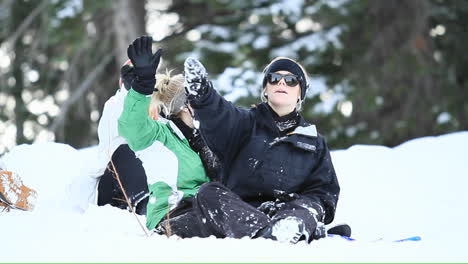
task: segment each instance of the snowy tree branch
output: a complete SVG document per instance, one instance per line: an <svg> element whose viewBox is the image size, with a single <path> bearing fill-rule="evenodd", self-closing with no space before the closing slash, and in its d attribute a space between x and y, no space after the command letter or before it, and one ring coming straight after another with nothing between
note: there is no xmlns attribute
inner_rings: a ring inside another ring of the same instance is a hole
<svg viewBox="0 0 468 264"><path fill-rule="evenodd" d="M11 47L24 32L31 24L38 15L47 7L48 1L44 0L24 19L24 20L18 28L14 32L5 42L6 45Z"/></svg>

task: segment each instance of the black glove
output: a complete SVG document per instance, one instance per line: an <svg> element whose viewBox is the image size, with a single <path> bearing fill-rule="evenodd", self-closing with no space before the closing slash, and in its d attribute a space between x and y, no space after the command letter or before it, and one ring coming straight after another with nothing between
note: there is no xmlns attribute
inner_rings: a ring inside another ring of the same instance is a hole
<svg viewBox="0 0 468 264"><path fill-rule="evenodd" d="M270 218L274 216L278 210L276 206L276 203L272 201L265 201L267 202L263 202L257 209L265 214L270 217Z"/></svg>
<svg viewBox="0 0 468 264"><path fill-rule="evenodd" d="M136 76L134 71L134 67L131 66L127 64L126 64L122 66L120 72L120 76L126 90L129 90L132 86L135 80L136 80Z"/></svg>
<svg viewBox="0 0 468 264"><path fill-rule="evenodd" d="M157 88L153 88L153 89L150 93L150 89L148 89L147 93L143 93L145 92L140 90L145 88L143 87L148 87L145 85L139 85L137 81L137 77L135 73L135 68L127 64L123 66L122 65L120 75L123 83L126 90L130 90L132 87L137 91L143 94L147 94L148 95L155 91L157 91Z"/></svg>
<svg viewBox="0 0 468 264"><path fill-rule="evenodd" d="M149 79L154 78L160 59L162 53L162 49L158 49L153 55L152 50L152 37L148 36L142 36L142 37L135 39L132 44L130 44L127 50L128 56L132 63L135 68L135 72L138 77L144 79Z"/></svg>
<svg viewBox="0 0 468 264"><path fill-rule="evenodd" d="M199 130L197 129L192 129L191 134L187 138L191 147L195 152L200 153L205 146L206 148L206 144L202 138Z"/></svg>
<svg viewBox="0 0 468 264"><path fill-rule="evenodd" d="M300 208L306 208L308 212L309 217L304 216L300 217L308 220L305 225L311 235L309 239L318 239L326 236L325 228L324 223L324 219L325 213L321 205L315 202L305 198L301 198L299 194L295 193L288 193L284 191L278 190L274 190L273 194L276 199L275 201L275 205L277 212L272 219L281 219L291 215L291 212ZM300 211L295 211L298 213Z"/></svg>
<svg viewBox="0 0 468 264"><path fill-rule="evenodd" d="M278 212L284 209L286 205L286 201L287 202L300 198L298 194L294 193L289 194L284 191L278 190L274 190L273 192L275 199L276 197L275 201L267 201L262 203L257 209L265 214L271 218Z"/></svg>
<svg viewBox="0 0 468 264"><path fill-rule="evenodd" d="M185 60L184 65L184 77L185 79L184 86L187 96L191 99L198 99L205 95L208 89L212 88L212 83L208 80L208 75L205 68L201 63L202 62L190 57Z"/></svg>
<svg viewBox="0 0 468 264"><path fill-rule="evenodd" d="M136 81L132 84L132 88L136 91L142 94L149 95L154 92L154 87L156 83L155 74L161 58L162 50L158 49L153 55L152 50L152 37L148 36L143 36L133 41L134 42L128 46L127 53L129 58L134 66L134 72L136 76Z"/></svg>
<svg viewBox="0 0 468 264"><path fill-rule="evenodd" d="M295 193L288 193L284 191L275 189L274 191L273 189L273 194L276 199L276 202L287 202L295 200L299 198L299 195Z"/></svg>

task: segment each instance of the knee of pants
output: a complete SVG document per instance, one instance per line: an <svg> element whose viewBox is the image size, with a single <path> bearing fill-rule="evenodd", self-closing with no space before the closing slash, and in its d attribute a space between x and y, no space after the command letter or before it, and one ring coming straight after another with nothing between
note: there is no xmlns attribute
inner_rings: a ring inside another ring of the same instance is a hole
<svg viewBox="0 0 468 264"><path fill-rule="evenodd" d="M220 195L220 191L229 191L225 186L218 182L210 182L203 184L200 188L196 196L196 201L201 202L208 200L209 201L213 199L213 197L216 197Z"/></svg>

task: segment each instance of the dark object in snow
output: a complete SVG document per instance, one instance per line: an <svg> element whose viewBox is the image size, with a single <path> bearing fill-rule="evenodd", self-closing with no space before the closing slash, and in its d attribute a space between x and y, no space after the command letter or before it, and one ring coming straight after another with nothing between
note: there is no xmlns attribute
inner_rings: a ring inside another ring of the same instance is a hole
<svg viewBox="0 0 468 264"><path fill-rule="evenodd" d="M393 240L387 240L383 238L375 239L368 242L391 242L395 243L406 242L415 242L420 241L423 239L419 236L413 236L409 237L406 237L401 239ZM348 241L362 241L360 240L346 236L342 236L334 234L328 234L327 236L328 238L339 237L344 239Z"/></svg>
<svg viewBox="0 0 468 264"><path fill-rule="evenodd" d="M351 227L347 224L339 224L332 227L327 230L327 234L332 235L338 235L347 237L351 237Z"/></svg>

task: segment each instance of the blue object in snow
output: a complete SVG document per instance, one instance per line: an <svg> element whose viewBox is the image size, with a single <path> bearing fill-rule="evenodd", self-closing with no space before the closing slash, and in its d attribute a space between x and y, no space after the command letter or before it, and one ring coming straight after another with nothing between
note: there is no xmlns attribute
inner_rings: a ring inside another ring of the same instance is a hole
<svg viewBox="0 0 468 264"><path fill-rule="evenodd" d="M419 236L411 236L413 237L409 237L397 240L391 241L392 242L398 242L415 241L419 241L423 239ZM329 234L328 237L340 237L346 240L351 241L357 241L356 239L349 237L337 235L331 234ZM384 239L381 239L383 238L372 241L373 242L381 241Z"/></svg>

